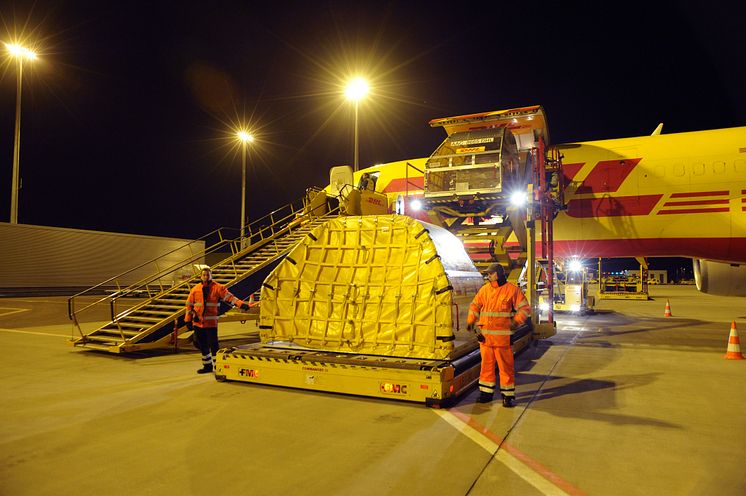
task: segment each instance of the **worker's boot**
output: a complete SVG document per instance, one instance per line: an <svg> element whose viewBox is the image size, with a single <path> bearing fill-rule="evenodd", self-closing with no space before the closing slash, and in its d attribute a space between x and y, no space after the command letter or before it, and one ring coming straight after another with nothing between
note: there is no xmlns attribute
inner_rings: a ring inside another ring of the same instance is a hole
<svg viewBox="0 0 746 496"><path fill-rule="evenodd" d="M197 373L200 374L212 373L213 371L213 367L211 366L205 366L202 368L197 370Z"/></svg>
<svg viewBox="0 0 746 496"><path fill-rule="evenodd" d="M514 406L514 397L512 396L503 396L503 406L507 408L513 408Z"/></svg>
<svg viewBox="0 0 746 496"><path fill-rule="evenodd" d="M476 401L479 403L488 403L492 401L493 397L493 395L489 393L484 392L480 392L479 396Z"/></svg>

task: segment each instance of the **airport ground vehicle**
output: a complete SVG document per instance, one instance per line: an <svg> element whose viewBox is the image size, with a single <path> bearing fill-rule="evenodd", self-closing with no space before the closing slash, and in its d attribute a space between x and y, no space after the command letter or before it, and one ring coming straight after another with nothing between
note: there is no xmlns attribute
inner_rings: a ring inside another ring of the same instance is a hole
<svg viewBox="0 0 746 496"><path fill-rule="evenodd" d="M555 266L555 285L553 310L557 312L582 313L593 312L595 305L595 296L589 293L588 269L578 260L570 260ZM547 313L549 306L547 292L541 292L539 308L543 313Z"/></svg>

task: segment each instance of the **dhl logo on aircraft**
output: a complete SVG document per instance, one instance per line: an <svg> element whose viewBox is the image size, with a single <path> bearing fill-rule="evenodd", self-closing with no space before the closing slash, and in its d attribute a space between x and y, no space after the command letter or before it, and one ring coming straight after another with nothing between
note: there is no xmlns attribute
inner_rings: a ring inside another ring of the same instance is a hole
<svg viewBox="0 0 746 496"><path fill-rule="evenodd" d="M620 161L619 159L598 162L582 182L575 188L574 195L583 195L604 194L602 198L573 198L568 201L567 215L577 218L650 215L665 195L661 194L621 196L612 196L611 193L616 193L643 158L633 158ZM725 190L705 191L672 193L656 215L707 213L729 212L729 191ZM562 169L566 191L571 193L571 182L586 163L563 164ZM742 203L746 203L746 199L742 199ZM741 208L746 212L746 206Z"/></svg>

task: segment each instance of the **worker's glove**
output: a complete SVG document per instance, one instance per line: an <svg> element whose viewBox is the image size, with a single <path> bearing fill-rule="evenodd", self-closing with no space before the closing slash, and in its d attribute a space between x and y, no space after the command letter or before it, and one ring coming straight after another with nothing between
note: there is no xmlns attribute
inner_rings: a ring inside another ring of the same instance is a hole
<svg viewBox="0 0 746 496"><path fill-rule="evenodd" d="M483 334L481 332L477 332L477 335L476 335L478 342L483 343L485 342L485 338Z"/></svg>
<svg viewBox="0 0 746 496"><path fill-rule="evenodd" d="M240 309L244 311L248 311L250 307L249 308L249 304L244 302L240 305Z"/></svg>
<svg viewBox="0 0 746 496"><path fill-rule="evenodd" d="M520 325L516 320L512 319L511 318L510 328L511 330L515 330L519 328L520 326Z"/></svg>
<svg viewBox="0 0 746 496"><path fill-rule="evenodd" d="M469 332L475 332L476 330L476 325L473 323L469 323L471 324L467 324L466 330Z"/></svg>
<svg viewBox="0 0 746 496"><path fill-rule="evenodd" d="M193 331L193 323L192 321L188 321L187 323L186 321L186 326L189 331Z"/></svg>

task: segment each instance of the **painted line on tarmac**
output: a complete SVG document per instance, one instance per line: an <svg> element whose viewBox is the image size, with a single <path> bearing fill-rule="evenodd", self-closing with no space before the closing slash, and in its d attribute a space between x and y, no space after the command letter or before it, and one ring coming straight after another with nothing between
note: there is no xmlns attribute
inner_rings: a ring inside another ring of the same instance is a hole
<svg viewBox="0 0 746 496"><path fill-rule="evenodd" d="M61 338L66 336L60 334L46 333L30 331L26 331L14 329L10 329L0 328L0 332L5 332L16 333L27 334L47 336L51 336Z"/></svg>
<svg viewBox="0 0 746 496"><path fill-rule="evenodd" d="M431 409L439 416L477 444L493 455L494 459L500 462L543 494L564 496L565 495L581 496L586 494L535 460L511 445L485 427L468 415L454 409L447 410Z"/></svg>
<svg viewBox="0 0 746 496"><path fill-rule="evenodd" d="M0 317L3 317L17 313L26 312L24 311L29 311L32 310L27 308L7 307L0 307Z"/></svg>

